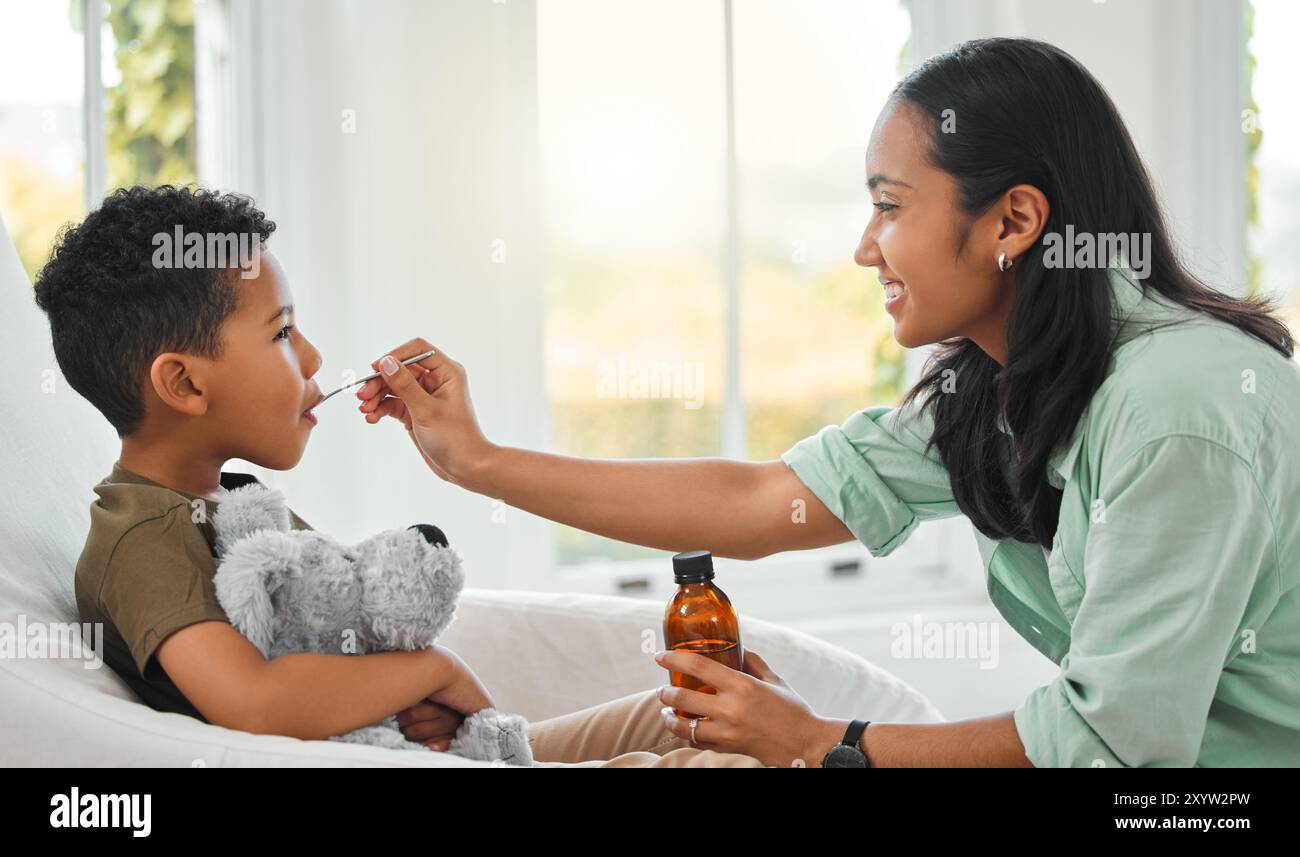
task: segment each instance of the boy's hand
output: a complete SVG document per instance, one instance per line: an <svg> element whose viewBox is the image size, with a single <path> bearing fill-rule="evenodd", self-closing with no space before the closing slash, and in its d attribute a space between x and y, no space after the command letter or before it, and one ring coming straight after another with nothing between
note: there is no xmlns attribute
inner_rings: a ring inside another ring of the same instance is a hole
<svg viewBox="0 0 1300 857"><path fill-rule="evenodd" d="M444 686L428 696L425 701L440 704L466 716L482 709L496 707L487 690L467 664L449 649L442 646L435 646L449 661L450 679Z"/></svg>
<svg viewBox="0 0 1300 857"><path fill-rule="evenodd" d="M399 362L434 348L425 340L416 337L389 353L396 363L396 372L391 376L383 374L365 383L355 394L362 402L359 408L368 423L375 424L385 416L391 416L402 423L428 465L440 478L456 483L465 469L483 457L493 447L480 430L470 399L465 368L440 350L424 360L405 367ZM372 367L383 373L382 358L372 363Z"/></svg>
<svg viewBox="0 0 1300 857"><path fill-rule="evenodd" d="M422 743L430 750L445 752L464 719L464 715L444 705L426 700L398 712L396 716L398 724L407 740Z"/></svg>
<svg viewBox="0 0 1300 857"><path fill-rule="evenodd" d="M423 700L397 713L398 723L407 739L424 743L431 750L444 751L466 716L482 709L496 707L491 696L467 664L452 651L442 646L434 646L448 661L449 679L447 683Z"/></svg>

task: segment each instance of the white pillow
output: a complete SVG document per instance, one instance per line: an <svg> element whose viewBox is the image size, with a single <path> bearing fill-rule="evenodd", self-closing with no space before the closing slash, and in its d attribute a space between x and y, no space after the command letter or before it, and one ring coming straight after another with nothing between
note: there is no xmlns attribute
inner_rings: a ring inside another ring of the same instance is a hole
<svg viewBox="0 0 1300 857"><path fill-rule="evenodd" d="M0 452L4 489L0 494L0 621L16 623L18 614L25 614L28 622L78 622L73 585L74 568L89 527L89 505L95 498L92 487L108 474L120 448L117 437L109 422L65 383L53 355L47 319L34 302L31 285L0 218L0 322L5 326L0 339L0 366L6 377L0 385L0 416L5 426Z"/></svg>

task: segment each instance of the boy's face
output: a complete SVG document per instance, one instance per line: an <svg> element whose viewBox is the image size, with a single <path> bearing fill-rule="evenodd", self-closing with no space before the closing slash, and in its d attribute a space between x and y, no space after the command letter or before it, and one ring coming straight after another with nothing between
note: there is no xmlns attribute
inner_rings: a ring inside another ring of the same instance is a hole
<svg viewBox="0 0 1300 857"><path fill-rule="evenodd" d="M262 250L258 277L246 279L233 272L239 293L238 307L223 323L223 358L209 364L205 373L209 406L203 420L204 430L227 458L240 458L273 470L291 469L301 458L316 418L306 412L320 400L320 389L312 379L322 364L321 355L296 326L292 297L284 271L270 252Z"/></svg>

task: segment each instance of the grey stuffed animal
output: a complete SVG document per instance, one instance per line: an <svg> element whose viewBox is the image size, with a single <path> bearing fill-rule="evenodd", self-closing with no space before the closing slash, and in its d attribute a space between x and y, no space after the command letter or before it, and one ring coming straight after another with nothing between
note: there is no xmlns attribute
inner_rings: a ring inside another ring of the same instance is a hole
<svg viewBox="0 0 1300 857"><path fill-rule="evenodd" d="M287 504L281 493L254 482L227 492L211 519L217 537L218 567L214 580L216 595L232 624L269 659L296 652L357 654L429 648L452 621L464 578L460 560L438 528L425 524L380 533L348 548L316 530L292 530ZM448 752L467 758L532 766L526 719L487 708L468 716L449 743ZM404 738L394 715L331 740L429 752L424 746Z"/></svg>

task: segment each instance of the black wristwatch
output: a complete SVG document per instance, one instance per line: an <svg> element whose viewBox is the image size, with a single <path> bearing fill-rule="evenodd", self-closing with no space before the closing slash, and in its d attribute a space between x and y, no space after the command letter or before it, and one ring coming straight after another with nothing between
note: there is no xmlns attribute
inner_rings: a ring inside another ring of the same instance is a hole
<svg viewBox="0 0 1300 857"><path fill-rule="evenodd" d="M850 724L841 743L837 744L826 754L821 763L822 768L866 768L871 766L869 760L859 745L860 737L871 721L853 720Z"/></svg>

